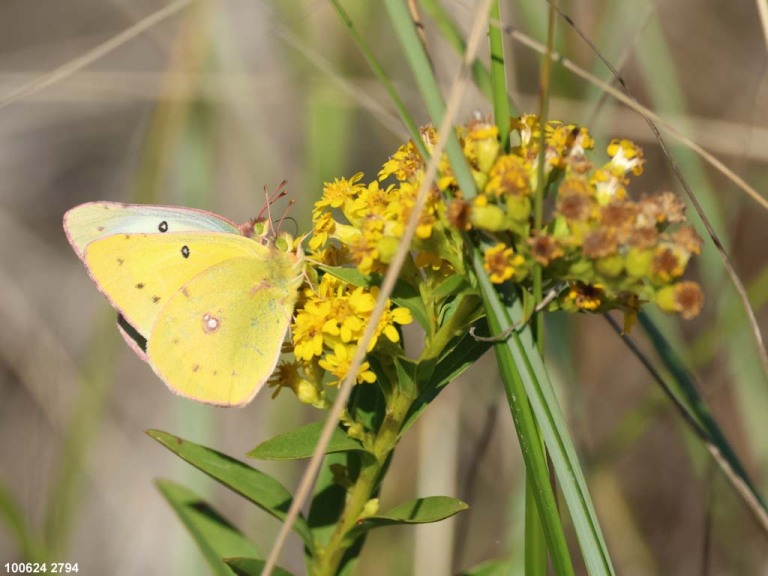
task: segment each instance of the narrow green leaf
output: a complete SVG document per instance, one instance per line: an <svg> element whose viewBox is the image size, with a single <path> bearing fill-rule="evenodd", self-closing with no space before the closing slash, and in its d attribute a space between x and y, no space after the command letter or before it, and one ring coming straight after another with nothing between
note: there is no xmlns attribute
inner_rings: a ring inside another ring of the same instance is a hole
<svg viewBox="0 0 768 576"><path fill-rule="evenodd" d="M291 494L276 480L270 476L253 468L242 462L212 449L184 440L168 433L157 430L148 430L146 433L171 451L209 476L252 502L279 520L283 520L291 503ZM306 521L301 515L293 526L295 530L309 550L313 550L313 539Z"/></svg>
<svg viewBox="0 0 768 576"><path fill-rule="evenodd" d="M355 539L364 533L373 529L387 526L432 523L448 518L468 508L467 504L455 498L444 496L433 496L413 500L401 504L393 508L386 513L374 515L361 520L355 528L349 532L348 539Z"/></svg>
<svg viewBox="0 0 768 576"><path fill-rule="evenodd" d="M245 538L236 528L220 515L198 495L187 488L167 480L158 480L156 484L164 497L172 507L194 539L213 572L218 576L231 576L232 572L222 561L223 557L244 555L251 556L260 556L259 552L252 543Z"/></svg>
<svg viewBox="0 0 768 576"><path fill-rule="evenodd" d="M509 148L510 134L510 108L508 94L503 44L503 36L499 24L490 26L489 34L491 61L491 79L493 91L494 118L499 131L501 150L506 152ZM492 9L492 21L501 23L500 0L495 0Z"/></svg>
<svg viewBox="0 0 768 576"><path fill-rule="evenodd" d="M432 292L432 296L435 300L439 300L448 296L457 295L472 291L472 288L467 277L459 274L453 274L448 276L438 284Z"/></svg>
<svg viewBox="0 0 768 576"><path fill-rule="evenodd" d="M465 51L466 45L461 27L452 19L443 5L437 0L422 0L420 4L428 15L433 19L444 39L459 55L463 55ZM472 66L472 74L474 83L483 95L490 100L492 97L492 90L490 73L483 63L477 58Z"/></svg>
<svg viewBox="0 0 768 576"><path fill-rule="evenodd" d="M223 560L235 574L239 576L261 576L263 569L266 562L262 559L239 557L237 558L227 558ZM294 576L292 573L279 567L275 567L272 572L273 576Z"/></svg>
<svg viewBox="0 0 768 576"><path fill-rule="evenodd" d="M283 434L274 437L260 444L246 455L251 458L266 460L291 460L309 458L312 454L320 435L324 422L315 422ZM361 443L347 436L343 430L337 428L334 433L325 453L330 453L352 451L364 451Z"/></svg>
<svg viewBox="0 0 768 576"><path fill-rule="evenodd" d="M385 0L385 6L425 104L429 112L432 122L436 127L440 125L444 114L445 106L439 84L434 74L430 60L423 48L407 5L403 0ZM466 158L455 134L452 132L447 135L446 152L449 157L454 174L466 200L476 196L474 181Z"/></svg>
<svg viewBox="0 0 768 576"><path fill-rule="evenodd" d="M530 404L548 451L572 519L586 565L591 575L615 574L581 467L542 359L528 325L518 332L513 331L505 343L495 346L511 407L516 400L517 408L526 411ZM573 570L564 541L559 544L562 531L557 509L539 499L551 493L548 480L545 480L546 466L540 463L532 466L526 461L530 477L537 481L535 493L551 554L566 555L558 561L567 562L556 572L572 574ZM473 255L473 268L480 284L493 333L502 333L525 317L522 305L517 298L508 310L501 301L499 295L483 269L481 252L475 248ZM530 437L526 441L521 437L524 457L539 452L539 447L534 432L530 431ZM525 396L529 402L520 402L520 398Z"/></svg>
<svg viewBox="0 0 768 576"><path fill-rule="evenodd" d="M700 395L695 383L695 379L688 371L682 361L649 316L643 312L638 315L639 322L653 344L654 348L669 372L674 384L673 389L667 386L669 393L673 394L678 404L701 429L707 437L706 439L715 445L729 464L732 470L741 480L743 484L752 494L755 500L767 512L766 502L756 488L727 438L717 423L704 398ZM662 385L666 384L661 380Z"/></svg>
<svg viewBox="0 0 768 576"><path fill-rule="evenodd" d="M373 285L372 277L364 275L354 268L334 266L336 267L319 264L317 267L327 273L339 279L348 284L359 287L369 287Z"/></svg>

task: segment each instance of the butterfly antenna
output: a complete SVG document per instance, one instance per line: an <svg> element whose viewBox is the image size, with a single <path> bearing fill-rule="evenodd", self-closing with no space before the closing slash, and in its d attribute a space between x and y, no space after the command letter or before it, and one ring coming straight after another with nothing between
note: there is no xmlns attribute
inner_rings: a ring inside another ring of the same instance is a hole
<svg viewBox="0 0 768 576"><path fill-rule="evenodd" d="M282 225L286 218L289 211L293 205L295 205L296 201L295 199L291 199L288 203L283 213L278 222L276 227L276 231L280 230Z"/></svg>
<svg viewBox="0 0 768 576"><path fill-rule="evenodd" d="M283 180L279 185L273 194L270 195L268 188L264 185L265 198L265 202L257 216L257 221L262 221L265 211L270 222L272 222L270 209L272 204L287 195L287 191L285 188L287 184L287 180Z"/></svg>

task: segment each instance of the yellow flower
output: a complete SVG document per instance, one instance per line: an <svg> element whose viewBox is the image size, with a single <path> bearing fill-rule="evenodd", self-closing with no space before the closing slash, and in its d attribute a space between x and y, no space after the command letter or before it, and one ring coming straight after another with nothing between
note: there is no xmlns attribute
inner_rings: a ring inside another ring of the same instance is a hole
<svg viewBox="0 0 768 576"><path fill-rule="evenodd" d="M611 171L618 175L623 175L630 172L635 175L640 175L643 171L644 158L642 149L632 142L625 139L619 140L614 138L607 147L607 152L612 158L610 162Z"/></svg>
<svg viewBox="0 0 768 576"><path fill-rule="evenodd" d="M407 308L399 307L400 308L390 309L383 313L378 325L374 340L382 333L390 342L395 343L400 342L400 335L394 324L404 325L409 324L413 321L412 313Z"/></svg>
<svg viewBox="0 0 768 576"><path fill-rule="evenodd" d="M340 208L344 205L346 201L354 197L360 189L366 185L357 183L363 178L363 173L359 172L348 179L344 178L336 179L331 183L324 183L323 197L315 203L314 212L319 212L326 208Z"/></svg>
<svg viewBox="0 0 768 576"><path fill-rule="evenodd" d="M276 388L271 398L275 398L283 388L289 388L293 391L300 402L319 408L324 409L328 408L330 404L322 387L318 384L313 383L300 375L297 362L283 362L282 361L268 381L268 386Z"/></svg>
<svg viewBox="0 0 768 576"><path fill-rule="evenodd" d="M666 286L658 291L656 302L661 309L667 312L679 312L683 318L689 319L698 315L703 305L704 297L700 287L696 282L685 281L670 286Z"/></svg>
<svg viewBox="0 0 768 576"><path fill-rule="evenodd" d="M312 237L309 242L309 246L310 250L314 251L318 250L327 243L329 235L331 235L335 232L336 224L330 212L323 211L313 215L314 224Z"/></svg>
<svg viewBox="0 0 768 576"><path fill-rule="evenodd" d="M338 379L328 384L333 386L337 386L349 371L353 357L355 353L355 346L348 346L338 342L334 347L333 353L325 355L319 362L320 366ZM357 383L374 383L376 380L376 376L370 368L370 364L366 361L361 366L356 378Z"/></svg>
<svg viewBox="0 0 768 576"><path fill-rule="evenodd" d="M523 267L525 260L522 255L515 253L513 249L502 243L499 243L494 246L486 250L484 256L484 269L489 275L491 281L496 284L500 284L516 276L520 275L521 271L525 273Z"/></svg>
<svg viewBox="0 0 768 576"><path fill-rule="evenodd" d="M365 292L362 287L358 287L350 294L346 296L339 295L330 302L331 312L323 327L323 332L332 336L337 337L344 343L348 343L359 338L364 330L366 320L375 305L375 298L369 293Z"/></svg>
<svg viewBox="0 0 768 576"><path fill-rule="evenodd" d="M572 284L566 297L578 310L594 311L601 306L604 296L604 292L601 286L593 285L589 285L578 282Z"/></svg>
<svg viewBox="0 0 768 576"><path fill-rule="evenodd" d="M317 356L321 356L323 349L323 327L332 309L328 302L317 302L310 299L296 315L292 328L292 337L294 344L294 356L301 360L308 361Z"/></svg>
<svg viewBox="0 0 768 576"><path fill-rule="evenodd" d="M415 178L417 174L424 170L424 162L415 144L411 140L398 149L395 153L384 165L378 175L379 181L382 181L393 174L398 181L406 181Z"/></svg>
<svg viewBox="0 0 768 576"><path fill-rule="evenodd" d="M529 195L531 192L531 185L530 181L531 171L531 166L520 157L513 155L505 155L498 158L490 170L488 183L486 185L484 193L498 197L506 195L516 196L521 195Z"/></svg>

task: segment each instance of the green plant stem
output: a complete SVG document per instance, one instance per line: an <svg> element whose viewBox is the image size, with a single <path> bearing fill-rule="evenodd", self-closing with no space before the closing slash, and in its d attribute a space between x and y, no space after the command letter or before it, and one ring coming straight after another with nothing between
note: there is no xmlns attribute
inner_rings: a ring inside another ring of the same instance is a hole
<svg viewBox="0 0 768 576"><path fill-rule="evenodd" d="M415 398L403 392L395 395L384 419L372 443L372 455L365 458L359 474L353 485L348 489L345 507L334 531L327 545L316 557L316 561L309 571L312 576L332 576L336 575L346 552L354 543L354 539L348 539L349 532L356 527L368 502L378 486L391 454L395 448L399 439L399 434Z"/></svg>

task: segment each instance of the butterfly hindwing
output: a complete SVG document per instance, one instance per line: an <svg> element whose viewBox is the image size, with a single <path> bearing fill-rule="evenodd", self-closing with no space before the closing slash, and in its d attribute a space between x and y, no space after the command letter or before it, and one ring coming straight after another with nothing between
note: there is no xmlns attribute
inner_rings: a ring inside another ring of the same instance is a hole
<svg viewBox="0 0 768 576"><path fill-rule="evenodd" d="M248 404L274 370L293 311L301 278L296 272L295 257L270 248L270 257L265 260L244 258L225 261L204 271L178 291L165 306L149 339L147 350L152 367L173 391L195 400L222 406L234 406Z"/></svg>

